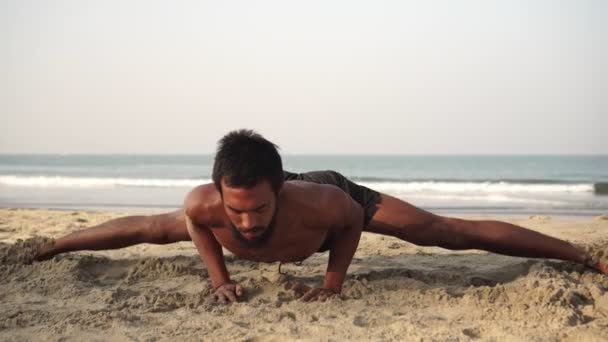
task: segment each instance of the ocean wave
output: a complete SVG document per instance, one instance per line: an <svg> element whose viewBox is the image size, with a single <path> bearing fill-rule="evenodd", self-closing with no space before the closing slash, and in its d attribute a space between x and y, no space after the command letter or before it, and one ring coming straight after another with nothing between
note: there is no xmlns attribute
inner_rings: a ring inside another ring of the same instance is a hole
<svg viewBox="0 0 608 342"><path fill-rule="evenodd" d="M448 194L427 194L416 194L414 198L417 200L428 200L446 202L462 201L492 203L502 203L538 205L563 206L572 205L572 202L556 200L525 197L524 198L502 194L482 194L474 195L466 194L468 195ZM577 202L577 204L581 204Z"/></svg>
<svg viewBox="0 0 608 342"><path fill-rule="evenodd" d="M429 182L452 183L501 183L524 184L574 184L581 183L580 181L576 181L563 179L549 179L527 178L497 178L493 179L485 178L471 178L467 179L455 178L401 178L379 177L365 177L356 176L348 178L359 183L424 183Z"/></svg>
<svg viewBox="0 0 608 342"><path fill-rule="evenodd" d="M469 194L473 193L482 194L543 193L549 194L554 193L594 193L594 183L513 183L501 181L497 182L449 181L416 181L384 182L360 182L361 185L383 192L405 194L435 193L452 194ZM191 187L211 182L209 178L191 179L173 179L90 177L41 176L0 175L0 184L7 186L38 187L98 188L117 187Z"/></svg>
<svg viewBox="0 0 608 342"><path fill-rule="evenodd" d="M583 193L594 192L594 186L592 183L554 184L529 184L498 182L448 182L426 181L424 182L362 182L361 185L381 191L389 191L401 193L414 193L427 192L450 193Z"/></svg>
<svg viewBox="0 0 608 342"><path fill-rule="evenodd" d="M97 188L120 187L193 187L202 184L211 182L211 179L151 179L129 178L102 178L51 176L24 176L6 175L0 177L0 184L9 186L40 187Z"/></svg>

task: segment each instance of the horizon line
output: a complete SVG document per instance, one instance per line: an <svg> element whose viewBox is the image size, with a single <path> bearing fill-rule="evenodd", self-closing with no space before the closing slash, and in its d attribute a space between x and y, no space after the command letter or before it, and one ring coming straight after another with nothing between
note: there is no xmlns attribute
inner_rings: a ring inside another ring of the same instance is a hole
<svg viewBox="0 0 608 342"><path fill-rule="evenodd" d="M341 152L321 152L313 153L309 152L301 153L283 153L279 152L281 156L373 156L439 156L437 157L450 156L589 156L608 157L608 152L604 153L553 153L549 152L545 153L520 153L510 152L506 153L502 152L494 153L405 153L363 153ZM117 153L109 152L21 152L0 152L0 156L212 156L216 152L190 153L164 153L142 152L119 152Z"/></svg>

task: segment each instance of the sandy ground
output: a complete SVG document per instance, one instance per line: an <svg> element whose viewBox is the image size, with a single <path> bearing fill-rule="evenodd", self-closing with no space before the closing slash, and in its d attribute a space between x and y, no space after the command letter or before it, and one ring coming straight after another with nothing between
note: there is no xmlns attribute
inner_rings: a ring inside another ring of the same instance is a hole
<svg viewBox="0 0 608 342"><path fill-rule="evenodd" d="M302 303L289 291L284 290L284 281L294 279L312 284L321 284L327 260L327 253L315 255L300 265L284 264L279 275L277 264L262 264L236 259L227 253L228 266L233 278L248 289L246 302L223 306L209 300L210 289L205 268L201 263L192 244L188 242L162 246L142 245L111 251L69 253L44 262L25 263L31 243L17 240L35 236L56 237L125 214L98 212L0 209L0 340L116 340L223 340L256 341L312 340L329 341L354 340L461 341L608 341L608 278L568 262L507 257L478 251L453 252L439 248L423 248L389 237L365 234L349 271L342 298L323 303ZM608 220L600 218L577 218L525 217L504 220L587 246L601 255L608 256Z"/></svg>

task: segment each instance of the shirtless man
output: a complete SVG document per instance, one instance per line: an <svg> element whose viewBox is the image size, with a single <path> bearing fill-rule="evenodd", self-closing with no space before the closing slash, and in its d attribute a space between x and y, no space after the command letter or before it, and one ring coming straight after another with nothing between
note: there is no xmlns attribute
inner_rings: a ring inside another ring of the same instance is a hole
<svg viewBox="0 0 608 342"><path fill-rule="evenodd" d="M415 207L403 201L356 184L334 171L324 171L296 174L283 171L281 158L274 144L249 129L229 132L219 142L212 175L214 183L197 186L186 197L183 209L167 214L119 218L60 238L51 246L42 247L38 252L37 259L42 260L66 251L113 249L141 243L165 244L181 241L193 241L207 269L217 300L235 302L245 293L240 286L232 282L225 265L222 246L240 258L264 262L287 262L300 261L317 252L329 250L329 262L322 287L312 288L299 284L292 285L292 289L301 294L304 301L324 300L341 292L343 282L363 231L388 235L422 246L437 246L453 250L478 249L513 256L567 260L585 264L608 275L608 265L595 261L586 253L567 242L507 223L496 221L475 221L438 216Z"/></svg>

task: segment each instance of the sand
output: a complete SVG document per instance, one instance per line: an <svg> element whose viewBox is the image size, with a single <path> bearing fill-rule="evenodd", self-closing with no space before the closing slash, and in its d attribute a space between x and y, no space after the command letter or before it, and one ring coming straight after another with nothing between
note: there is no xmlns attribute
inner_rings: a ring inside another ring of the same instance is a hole
<svg viewBox="0 0 608 342"><path fill-rule="evenodd" d="M479 251L454 252L439 248L423 248L393 238L365 233L346 280L342 297L323 303L301 303L291 292L284 289L285 281L298 280L312 285L322 283L328 253L315 255L300 265L284 264L279 275L277 264L262 264L238 259L227 253L227 263L233 278L249 290L245 302L225 306L211 301L207 274L191 242L160 246L140 245L113 251L68 253L47 261L29 263L34 244L52 238L125 214L100 212L0 209L0 340L61 340L65 341L104 340L121 341L208 340L265 341L306 340L321 341L364 340L450 341L608 341L608 278L569 262L508 257ZM595 251L598 257L608 257L608 220L589 217L575 219L544 216L502 219L583 245Z"/></svg>

